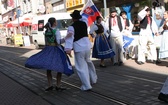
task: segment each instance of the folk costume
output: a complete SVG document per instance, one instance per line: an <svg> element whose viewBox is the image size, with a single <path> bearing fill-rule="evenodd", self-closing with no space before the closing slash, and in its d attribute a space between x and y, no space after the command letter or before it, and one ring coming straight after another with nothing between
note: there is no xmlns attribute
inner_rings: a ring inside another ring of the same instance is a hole
<svg viewBox="0 0 168 105"><path fill-rule="evenodd" d="M95 58L101 59L112 58L115 54L110 44L108 39L107 38L106 34L106 30L102 24L99 24L97 23L93 25L90 30L90 34L93 35L95 32L96 34L94 44L92 53L92 57Z"/></svg>
<svg viewBox="0 0 168 105"><path fill-rule="evenodd" d="M161 58L167 58L168 56L168 44L167 46L168 38L168 19L166 19L163 25L163 27L164 31L162 36L160 49L159 54L159 58L163 59ZM164 101L168 103L168 78L167 78L162 88L158 97L159 100Z"/></svg>
<svg viewBox="0 0 168 105"><path fill-rule="evenodd" d="M135 41L133 37L132 36L132 32L133 26L132 22L128 19L127 20L127 15L126 17L127 13L125 11L121 11L120 15L123 19L124 23L123 32L122 30L123 38L123 47L125 51L124 54L125 54L125 58L130 57L132 57L135 53L136 49L135 51Z"/></svg>
<svg viewBox="0 0 168 105"><path fill-rule="evenodd" d="M158 28L155 22L152 18L151 16L147 16L146 14L148 13L146 12L150 10L146 8L145 8L138 13L138 17L140 21L140 30L139 37L138 52L138 64L144 64L145 60L146 62L145 55L147 55L148 59L149 60L153 61L153 64L157 59L156 47L154 41L153 32L154 34L158 33Z"/></svg>
<svg viewBox="0 0 168 105"><path fill-rule="evenodd" d="M70 62L68 57L64 51L63 47L60 44L64 42L65 41L61 40L61 36L59 30L57 29L53 29L51 30L47 30L45 33L46 45L44 49L38 53L34 55L33 55L29 58L27 60L25 64L25 67L36 69L41 69L50 70L62 73L67 75L68 76L72 75L73 73L72 66Z"/></svg>
<svg viewBox="0 0 168 105"><path fill-rule="evenodd" d="M163 27L164 31L162 36L160 49L159 54L159 58L167 58L168 56L168 43L167 45L168 39L168 21L167 19L164 23Z"/></svg>
<svg viewBox="0 0 168 105"><path fill-rule="evenodd" d="M124 25L123 20L122 18L118 16L112 17L111 16L107 19L106 23L106 27L110 29L108 29L109 31L110 43L116 55L112 58L113 64L115 65L119 65L117 64L121 65L123 63L124 59L123 50L124 52L123 47L123 37L122 32ZM111 12L116 12L116 9L114 8L110 8L110 12L113 13Z"/></svg>
<svg viewBox="0 0 168 105"><path fill-rule="evenodd" d="M82 83L81 90L87 91L88 90L92 89L91 83L92 84L93 84L97 82L97 76L94 65L90 59L91 49L91 43L88 37L87 24L87 20L81 17L80 12L77 10L73 10L75 11L71 14L69 15L75 20L74 23L70 26L68 28L68 34L71 33L72 35L72 37L70 37L71 41L71 43L69 40L69 44L66 44L65 49L67 53L69 49L70 50L74 49L75 63L75 67L78 75ZM79 20L82 19L83 19L83 21Z"/></svg>

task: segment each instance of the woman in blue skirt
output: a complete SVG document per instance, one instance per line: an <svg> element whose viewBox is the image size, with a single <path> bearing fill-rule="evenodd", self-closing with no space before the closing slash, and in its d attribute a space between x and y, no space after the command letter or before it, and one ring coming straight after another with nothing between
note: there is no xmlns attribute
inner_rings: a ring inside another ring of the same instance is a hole
<svg viewBox="0 0 168 105"><path fill-rule="evenodd" d="M95 33L96 34L93 48L92 57L95 58L101 59L100 66L101 67L106 67L104 63L104 59L111 58L115 55L115 54L111 46L110 45L106 35L106 31L107 32L102 23L102 18L99 16L97 16L96 19L96 23L91 27L90 32L90 34L93 38Z"/></svg>
<svg viewBox="0 0 168 105"><path fill-rule="evenodd" d="M52 77L51 71L56 71L57 73L56 80L57 78L56 85L56 90L64 90L64 88L61 88L60 85L61 81L62 73L66 74L68 76L72 75L73 73L72 67L68 57L64 51L63 46L62 48L61 43L63 43L67 40L64 39L68 38L68 34L65 38L61 39L61 36L59 30L56 28L57 24L56 19L54 18L49 18L48 22L45 26L46 30L45 33L45 37L46 45L44 49L40 52L34 55L29 58L28 59L25 64L25 67L36 69L43 69L47 70L48 88L44 90L47 90L45 91L53 90Z"/></svg>

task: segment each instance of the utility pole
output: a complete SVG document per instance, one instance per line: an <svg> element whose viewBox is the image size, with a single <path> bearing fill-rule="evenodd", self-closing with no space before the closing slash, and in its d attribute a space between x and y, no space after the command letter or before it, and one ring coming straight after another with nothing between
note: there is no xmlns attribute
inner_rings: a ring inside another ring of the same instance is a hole
<svg viewBox="0 0 168 105"><path fill-rule="evenodd" d="M104 0L104 19L107 15L107 2L108 1Z"/></svg>

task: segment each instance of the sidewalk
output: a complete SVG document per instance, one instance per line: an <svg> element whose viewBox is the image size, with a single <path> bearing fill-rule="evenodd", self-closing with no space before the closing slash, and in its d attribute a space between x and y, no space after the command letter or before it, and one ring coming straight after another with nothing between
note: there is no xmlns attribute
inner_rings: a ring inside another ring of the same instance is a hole
<svg viewBox="0 0 168 105"><path fill-rule="evenodd" d="M0 98L1 102L0 104L3 105L52 105L46 101L39 96L34 93L21 85L10 78L6 76L0 72L0 81L1 79L0 88Z"/></svg>

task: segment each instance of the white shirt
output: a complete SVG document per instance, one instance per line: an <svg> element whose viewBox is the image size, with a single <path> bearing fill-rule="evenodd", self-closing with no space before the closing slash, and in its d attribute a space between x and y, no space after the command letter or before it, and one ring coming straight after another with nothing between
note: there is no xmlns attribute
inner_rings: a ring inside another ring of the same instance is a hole
<svg viewBox="0 0 168 105"><path fill-rule="evenodd" d="M97 31L98 30L98 26L95 24L93 24L90 29L89 34L94 34L96 30ZM102 20L101 25L103 26L105 35L107 35L108 38L108 36L107 29L104 22Z"/></svg>
<svg viewBox="0 0 168 105"><path fill-rule="evenodd" d="M116 25L111 27L111 36L114 37L121 37L122 35L122 33L121 33L119 28L118 25L117 17L115 17L116 19L115 18L116 22ZM110 32L109 27L109 19L112 19L109 17L106 21L105 25L106 25L107 28ZM121 24L124 29L124 22L122 18L120 16L121 22ZM113 22L113 20L111 23L112 26Z"/></svg>
<svg viewBox="0 0 168 105"><path fill-rule="evenodd" d="M140 33L141 35L144 34L148 34L153 32L154 34L157 33L158 33L158 28L156 23L152 17L151 16L152 20L152 24L150 25L151 24L147 24L147 28L146 29L142 29L141 27ZM145 8L138 13L138 18L140 21L144 19L147 13L147 11L144 11L147 9Z"/></svg>
<svg viewBox="0 0 168 105"><path fill-rule="evenodd" d="M65 46L65 51L72 49L75 51L73 52L79 52L89 50L91 49L91 43L88 37L84 37L80 39L77 41L73 42L74 38L74 32L75 34L74 30L75 31L73 26L69 26L67 32L67 34L71 33L73 35L71 37L65 40L65 44L64 48ZM87 23L87 20L84 18L83 18L79 21L85 21L83 22Z"/></svg>
<svg viewBox="0 0 168 105"><path fill-rule="evenodd" d="M57 43L60 44L64 43L62 42L64 41L60 41L63 40L61 38L61 34L59 30L60 29L52 28L53 30L56 29L56 33L55 34Z"/></svg>

